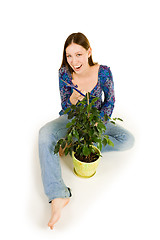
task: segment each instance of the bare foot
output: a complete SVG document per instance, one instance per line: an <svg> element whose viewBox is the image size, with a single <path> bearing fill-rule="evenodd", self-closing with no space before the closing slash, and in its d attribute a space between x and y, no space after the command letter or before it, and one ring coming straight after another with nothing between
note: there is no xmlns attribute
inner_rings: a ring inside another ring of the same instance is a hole
<svg viewBox="0 0 160 240"><path fill-rule="evenodd" d="M50 229L53 229L54 225L59 219L61 215L61 212L62 208L66 206L70 200L69 198L57 198L53 200L52 199L51 206L51 218L48 224L48 227L49 225Z"/></svg>

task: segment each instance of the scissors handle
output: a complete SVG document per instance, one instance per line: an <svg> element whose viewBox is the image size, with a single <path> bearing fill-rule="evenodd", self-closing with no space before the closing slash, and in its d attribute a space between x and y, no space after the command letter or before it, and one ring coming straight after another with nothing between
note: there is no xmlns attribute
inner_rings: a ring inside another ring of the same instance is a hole
<svg viewBox="0 0 160 240"><path fill-rule="evenodd" d="M61 79L61 80L67 84L69 86L78 92L83 96L85 97L86 96L77 89L78 86L76 85L70 84Z"/></svg>

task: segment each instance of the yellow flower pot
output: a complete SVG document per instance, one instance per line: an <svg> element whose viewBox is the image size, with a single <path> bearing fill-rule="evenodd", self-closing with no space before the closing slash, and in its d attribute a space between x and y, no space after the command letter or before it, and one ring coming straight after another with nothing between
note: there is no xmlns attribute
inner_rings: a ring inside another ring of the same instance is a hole
<svg viewBox="0 0 160 240"><path fill-rule="evenodd" d="M74 154L74 152L72 152L73 163L74 167L74 171L77 176L85 178L89 178L93 176L96 172L101 157L99 157L96 161L89 163L83 162L77 159L76 158ZM97 147L93 146L96 150L97 151L100 153L99 149Z"/></svg>

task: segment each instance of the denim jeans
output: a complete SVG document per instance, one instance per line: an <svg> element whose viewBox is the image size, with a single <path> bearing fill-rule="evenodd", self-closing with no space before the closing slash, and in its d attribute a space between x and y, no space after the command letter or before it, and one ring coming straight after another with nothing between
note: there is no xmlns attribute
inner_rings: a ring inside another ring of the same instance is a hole
<svg viewBox="0 0 160 240"><path fill-rule="evenodd" d="M69 121L67 115L63 115L58 118L48 123L41 128L39 132L39 156L41 169L41 173L45 194L47 195L49 202L56 198L67 198L71 197L71 193L70 188L66 186L62 178L61 174L61 170L59 158L59 154L54 154L54 148L56 143L59 139L64 137L67 131L66 125ZM102 151L100 152L115 151L126 150L132 147L133 143L134 143L134 139L133 135L123 128L116 123L116 126L109 122L107 122L107 129L105 134L109 135L110 140L114 143L114 147L107 145L102 147Z"/></svg>

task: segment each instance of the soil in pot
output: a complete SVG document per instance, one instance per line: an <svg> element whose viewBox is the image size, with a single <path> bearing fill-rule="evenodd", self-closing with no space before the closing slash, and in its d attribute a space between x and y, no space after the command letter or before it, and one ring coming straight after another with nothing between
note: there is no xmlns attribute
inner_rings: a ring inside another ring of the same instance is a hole
<svg viewBox="0 0 160 240"><path fill-rule="evenodd" d="M81 156L77 155L76 153L74 154L77 159L82 162L85 162L90 163L96 161L99 157L100 156L96 153L92 153L91 151L91 154L87 156L83 156L85 155Z"/></svg>

